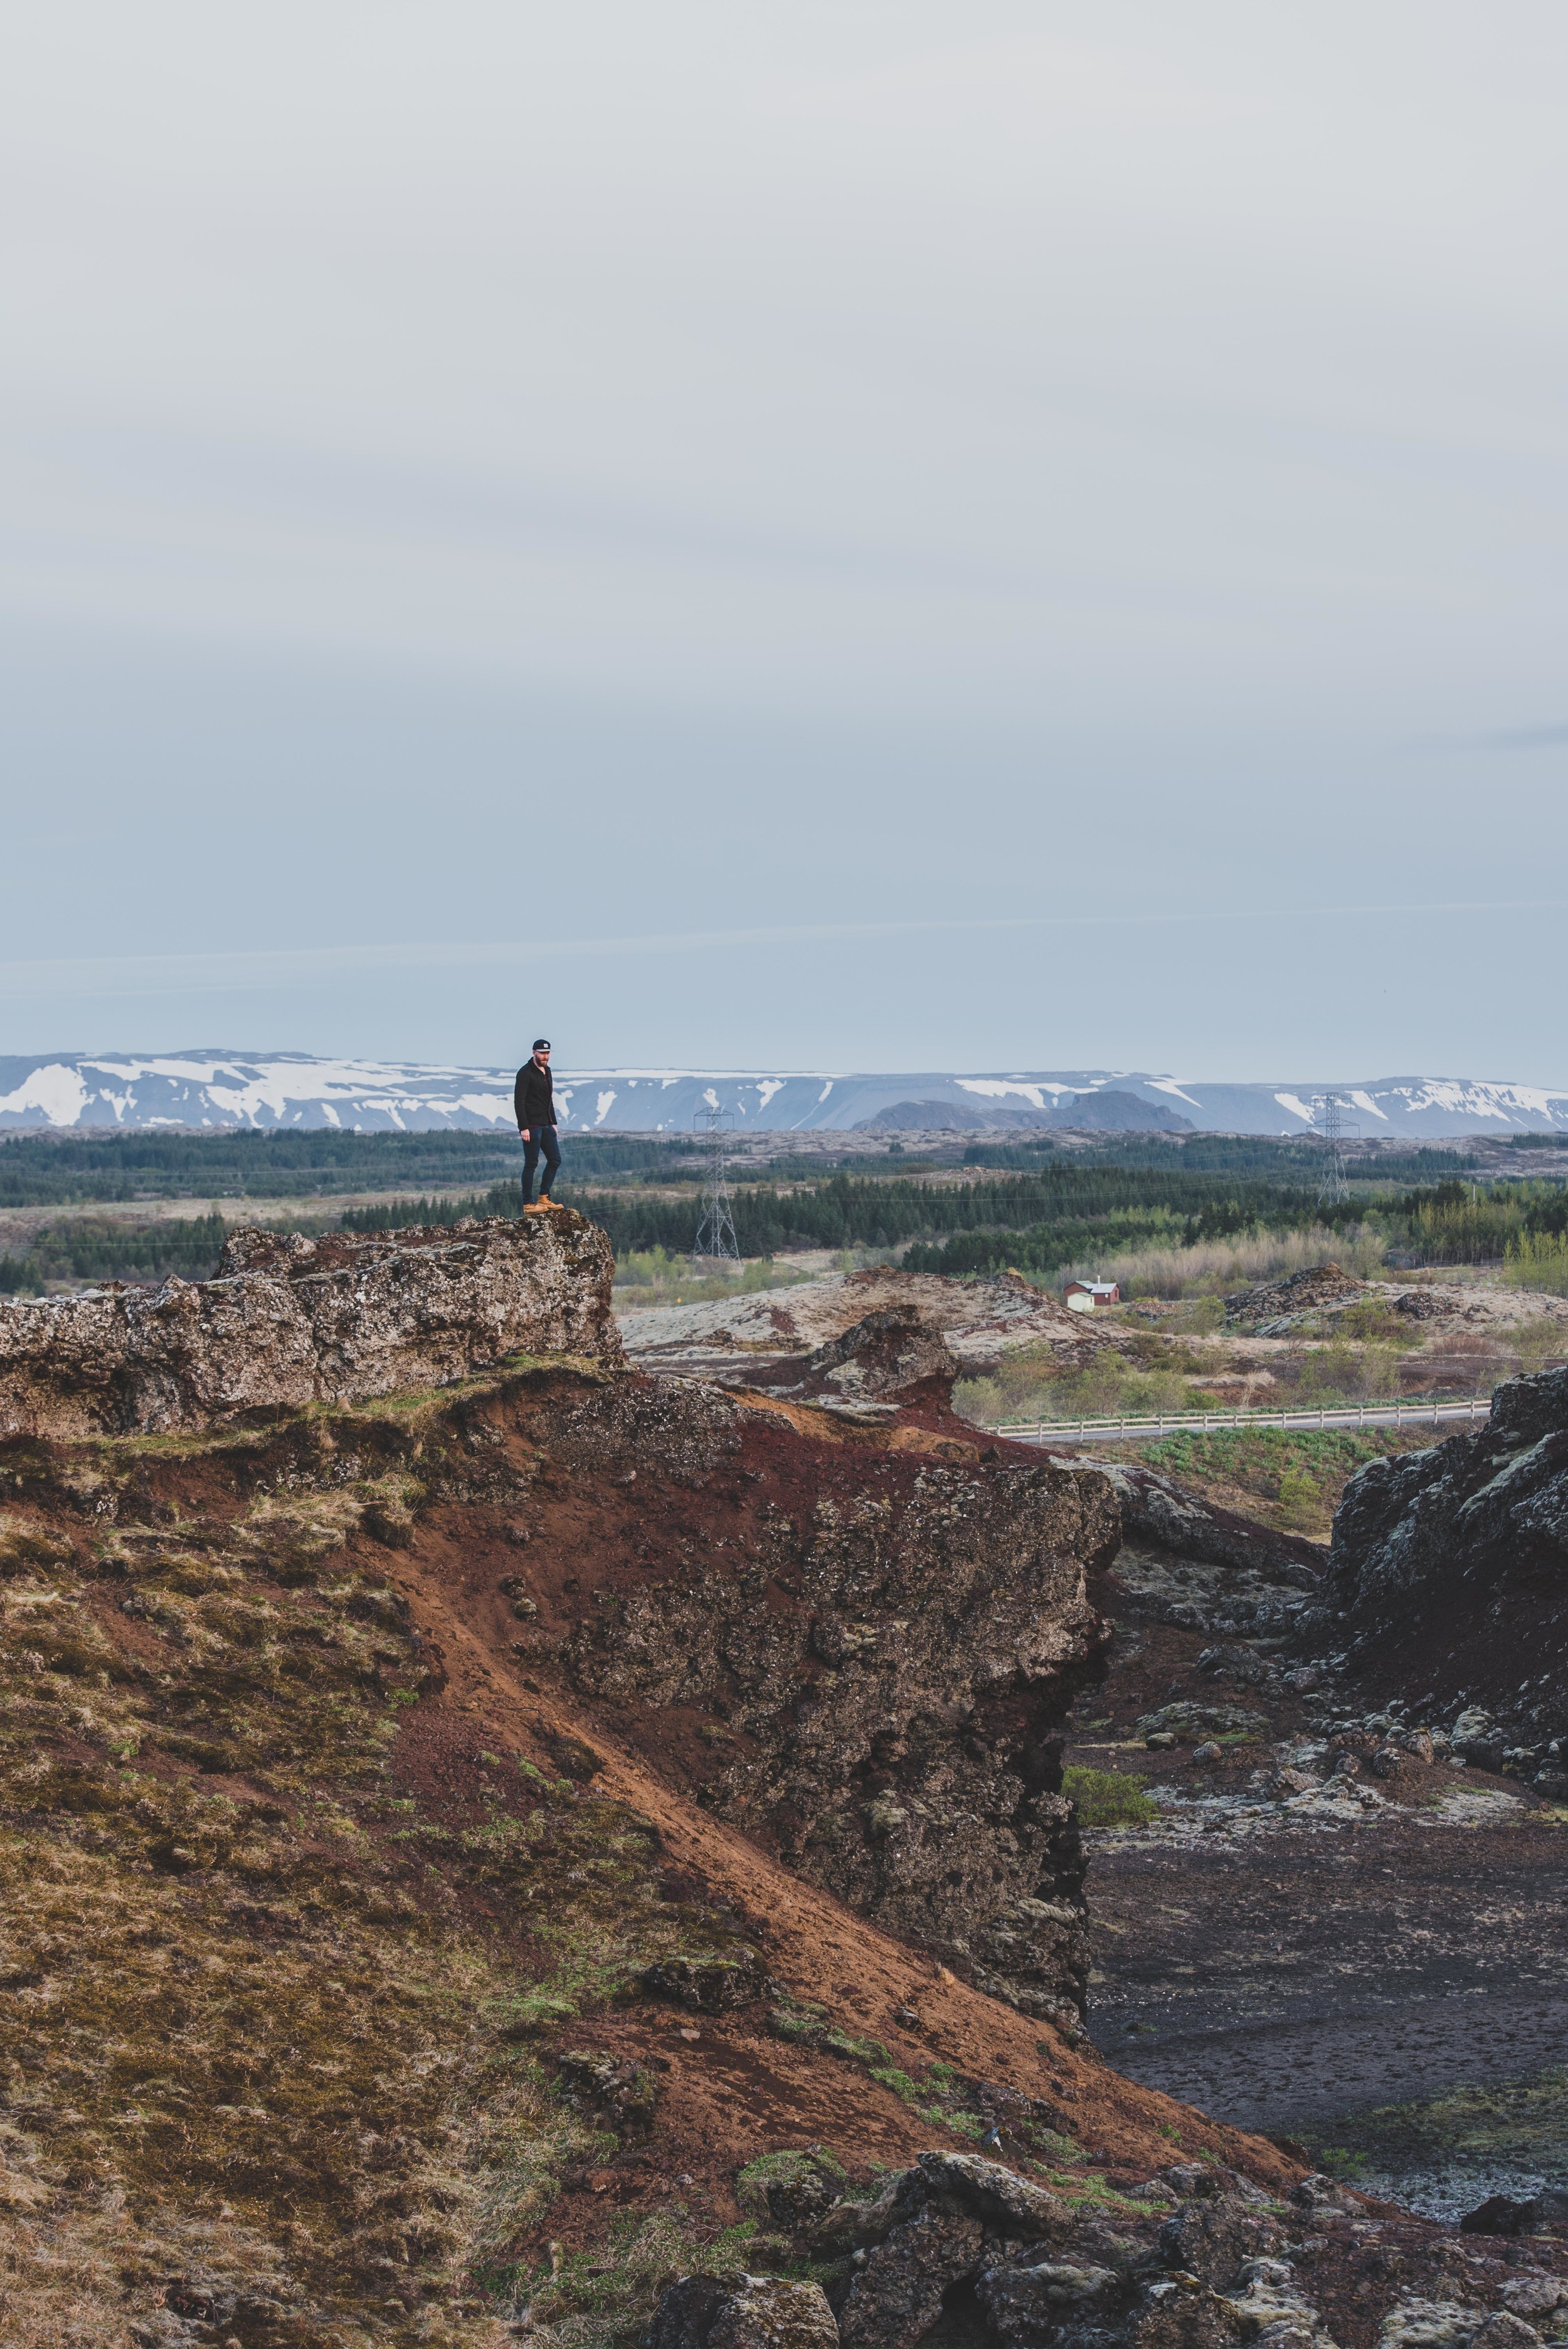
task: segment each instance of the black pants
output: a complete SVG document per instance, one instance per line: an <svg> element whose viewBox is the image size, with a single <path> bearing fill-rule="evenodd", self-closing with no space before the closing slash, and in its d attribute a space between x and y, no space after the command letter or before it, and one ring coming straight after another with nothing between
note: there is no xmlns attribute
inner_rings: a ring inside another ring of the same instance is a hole
<svg viewBox="0 0 1568 2349"><path fill-rule="evenodd" d="M540 1197L550 1197L553 1181L561 1164L561 1155L555 1126L529 1128L529 1137L524 1143L524 1172L521 1184L524 1205L530 1204L532 1197L533 1180L542 1147L545 1161L545 1173L540 1190Z"/></svg>

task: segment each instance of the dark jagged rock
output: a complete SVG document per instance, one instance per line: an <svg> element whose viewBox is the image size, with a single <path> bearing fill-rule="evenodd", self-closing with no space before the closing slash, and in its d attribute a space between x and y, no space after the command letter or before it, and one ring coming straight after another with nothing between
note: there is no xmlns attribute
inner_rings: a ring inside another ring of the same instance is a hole
<svg viewBox="0 0 1568 2349"><path fill-rule="evenodd" d="M930 2199L892 2230L882 2243L866 2252L839 2313L839 2332L846 2349L912 2349L935 2321L949 2286L977 2270L984 2240L984 2228L978 2217L946 2199Z"/></svg>
<svg viewBox="0 0 1568 2349"><path fill-rule="evenodd" d="M1351 1478L1336 1513L1323 1606L1309 1621L1308 1636L1345 1649L1360 1670L1377 1670L1382 1685L1467 1701L1471 1716L1455 1730L1460 1750L1495 1767L1525 1733L1536 1740L1536 1762L1549 1761L1542 1744L1567 1728L1561 1672L1568 1643L1563 1603L1568 1575L1568 1371L1559 1370L1499 1385L1486 1425L1424 1451L1370 1463ZM1532 1678L1520 1689L1522 1664L1532 1667Z"/></svg>
<svg viewBox="0 0 1568 2349"><path fill-rule="evenodd" d="M1214 2287L1225 2286L1233 2280L1245 2261L1273 2254L1284 2238L1280 2223L1240 2196L1230 2195L1188 2200L1165 2223L1161 2231L1161 2251L1171 2266L1192 2273Z"/></svg>
<svg viewBox="0 0 1568 2349"><path fill-rule="evenodd" d="M497 1218L374 1236L334 1235L317 1241L245 1228L232 1234L214 1279L191 1285L173 1278L154 1290L115 1284L75 1298L0 1301L0 1435L73 1437L222 1428L255 1413L326 1402L353 1402L472 1376L519 1352L590 1356L612 1364L623 1359L610 1305L614 1262L605 1234L575 1214L563 1210L520 1221Z"/></svg>
<svg viewBox="0 0 1568 2349"><path fill-rule="evenodd" d="M1460 2230L1464 2232L1500 2236L1510 2236L1532 2232L1546 2222L1568 2217L1568 2195L1559 2189L1544 2189L1531 2198L1520 2199L1496 2194L1460 2219ZM1553 2281L1556 2296L1542 2304L1554 2307L1568 2295L1568 2288Z"/></svg>

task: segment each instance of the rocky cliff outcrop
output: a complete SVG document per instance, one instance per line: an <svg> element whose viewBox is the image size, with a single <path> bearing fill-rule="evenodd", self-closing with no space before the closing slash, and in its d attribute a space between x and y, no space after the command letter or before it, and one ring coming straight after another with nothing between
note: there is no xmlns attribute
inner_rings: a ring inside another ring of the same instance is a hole
<svg viewBox="0 0 1568 2349"><path fill-rule="evenodd" d="M1076 2007L1086 1978L1078 1836L1061 1787L1057 1729L1075 1689L1095 1668L1107 1633L1088 1596L1088 1577L1109 1564L1121 1538L1117 1502L1098 1471L923 1455L845 1439L823 1415L749 1410L715 1389L630 1380L560 1389L521 1421L548 1469L507 1586L524 1616L519 1644L667 1768L677 1762L703 1802L890 1931L939 1951L982 1987L1041 2013Z"/></svg>
<svg viewBox="0 0 1568 2349"><path fill-rule="evenodd" d="M1328 1586L1313 1633L1346 1648L1355 1665L1440 1710L1486 1703L1496 1718L1488 1724L1500 1754L1509 1741L1540 1749L1568 1733L1563 1669L1568 1651L1568 1371L1557 1371L1499 1385L1486 1425L1421 1452L1370 1463L1349 1482L1335 1520Z"/></svg>
<svg viewBox="0 0 1568 2349"><path fill-rule="evenodd" d="M326 1402L351 1402L470 1376L520 1351L621 1358L609 1300L614 1261L603 1232L566 1210L523 1221L491 1219L375 1236L335 1235L316 1241L244 1228L231 1236L215 1279L191 1285L172 1278L155 1289L119 1286L61 1299L0 1301L0 1434L75 1436L206 1429L230 1423L248 1413Z"/></svg>

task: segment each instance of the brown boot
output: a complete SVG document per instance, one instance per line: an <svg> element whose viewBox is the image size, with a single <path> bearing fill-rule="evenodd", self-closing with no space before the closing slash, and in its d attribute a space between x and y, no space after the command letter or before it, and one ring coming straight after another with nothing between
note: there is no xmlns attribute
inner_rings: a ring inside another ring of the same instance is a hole
<svg viewBox="0 0 1568 2349"><path fill-rule="evenodd" d="M525 1202L522 1210L523 1215L534 1216L547 1211L549 1203L546 1199L536 1202Z"/></svg>

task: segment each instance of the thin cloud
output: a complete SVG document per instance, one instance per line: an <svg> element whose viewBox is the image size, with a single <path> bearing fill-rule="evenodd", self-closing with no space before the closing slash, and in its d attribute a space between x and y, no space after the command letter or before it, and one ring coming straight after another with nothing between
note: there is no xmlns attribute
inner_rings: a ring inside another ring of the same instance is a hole
<svg viewBox="0 0 1568 2349"><path fill-rule="evenodd" d="M199 954L21 960L0 964L0 997L28 998L118 993L180 995L303 984L346 974L396 970L523 967L571 957L639 957L790 945L866 942L927 935L1193 927L1281 921L1568 910L1568 898L1330 904L1171 912L1130 912L766 926L699 931L543 940L389 943Z"/></svg>
<svg viewBox="0 0 1568 2349"><path fill-rule="evenodd" d="M1568 722L1522 729L1505 730L1490 733L1480 738L1486 747L1508 750L1524 750L1568 745Z"/></svg>

